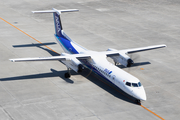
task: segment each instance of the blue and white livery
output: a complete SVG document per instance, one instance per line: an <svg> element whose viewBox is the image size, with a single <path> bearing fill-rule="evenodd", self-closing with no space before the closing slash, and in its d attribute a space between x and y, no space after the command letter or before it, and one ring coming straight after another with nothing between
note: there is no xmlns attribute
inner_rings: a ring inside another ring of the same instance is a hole
<svg viewBox="0 0 180 120"><path fill-rule="evenodd" d="M118 50L117 50L110 48L106 51L100 52L89 50L79 45L70 39L63 31L63 30L60 18L60 14L65 12L69 12L78 11L77 9L59 10L53 8L52 10L38 11L33 11L33 13L53 13L55 29L55 35L54 35L57 41L61 46L65 52L66 53L63 53L59 56L43 57L35 58L29 58L9 59L13 62L30 61L40 61L55 60L59 60L64 63L67 67L69 72L65 73L65 77L68 78L71 76L69 69L71 69L78 73L82 71L83 71L84 67L86 67L92 70L99 75L105 79L116 85L118 87L125 92L130 95L137 99L137 103L139 103L140 105L141 100L145 101L146 99L146 94L144 88L138 79L130 74L124 71L115 65L111 64L113 63L108 62L106 58L109 57L113 59L115 63L119 63L125 67L129 67L134 63L133 60L126 54L150 50L155 49L166 47L166 45L158 45L139 48L132 49Z"/></svg>

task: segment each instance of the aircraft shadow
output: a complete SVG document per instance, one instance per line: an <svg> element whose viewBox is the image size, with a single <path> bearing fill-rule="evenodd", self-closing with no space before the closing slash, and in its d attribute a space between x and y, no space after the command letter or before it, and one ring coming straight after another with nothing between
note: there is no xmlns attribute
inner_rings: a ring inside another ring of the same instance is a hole
<svg viewBox="0 0 180 120"><path fill-rule="evenodd" d="M140 63L135 63L130 67L128 68L134 67L146 65L152 64L149 62L138 62ZM125 68L127 68L122 65L115 65L122 69Z"/></svg>
<svg viewBox="0 0 180 120"><path fill-rule="evenodd" d="M0 81L5 81L20 80L28 80L32 79L45 78L49 78L58 77L63 78L63 80L69 83L73 83L75 82L70 79L65 79L64 77L64 73L68 72L66 71L57 71L53 69L49 69L52 71L48 73L35 74L31 75L17 76L15 77L1 78Z"/></svg>
<svg viewBox="0 0 180 120"><path fill-rule="evenodd" d="M90 71L90 70L86 68L79 74L86 78L93 83L109 93L114 96L120 99L133 104L137 104L135 102L136 99L126 93L119 88L117 87L113 84L101 77L95 73ZM1 78L0 81L4 81L21 80L26 80L42 78L48 78L59 77L68 83L73 84L74 82L73 80L65 78L64 75L67 71L57 71L53 69L49 69L52 71L48 73L35 74L33 75L28 75L12 77L5 78ZM23 47L30 46L32 47L33 46L40 48L46 51L53 56L55 56L60 55L46 48L42 47L38 44L33 44L32 46L30 45L23 45ZM71 75L76 75L78 74L71 70Z"/></svg>
<svg viewBox="0 0 180 120"><path fill-rule="evenodd" d="M37 46L35 47L39 46L50 45L58 44L54 42L49 42L47 43L41 43L43 44L37 43L28 44L18 45L13 45L14 48L19 47L33 47Z"/></svg>
<svg viewBox="0 0 180 120"><path fill-rule="evenodd" d="M19 47L37 47L41 49L46 51L53 56L59 56L60 54L53 51L49 49L44 47L44 45L53 45L57 43L54 42L51 42L47 43L41 43L43 44L39 43L33 44L35 43L30 44L18 45L14 45L12 46L16 48Z"/></svg>
<svg viewBox="0 0 180 120"><path fill-rule="evenodd" d="M99 76L93 72L92 72L88 69L86 68L79 74L86 78L90 81L94 83L94 84L98 86L112 95L118 98L131 103L135 104L135 98L133 98L114 85L106 80ZM57 71L53 69L51 69L51 72L47 73L35 74L31 75L17 76L15 77L1 78L0 81L4 81L21 80L29 80L41 78L47 78L60 77L60 78L68 83L73 84L74 82L74 81L68 78L65 78L64 75L67 71L66 70L64 71ZM71 70L71 75L78 75L78 74ZM91 73L87 78L87 75L91 72Z"/></svg>
<svg viewBox="0 0 180 120"><path fill-rule="evenodd" d="M82 73L80 73L82 76L86 78L90 81L98 86L112 95L122 100L129 102L133 104L137 104L135 102L136 99L126 93L116 86L110 82L106 80L100 76L95 73L90 71L89 69L85 68ZM90 73L90 74L88 77L87 75Z"/></svg>

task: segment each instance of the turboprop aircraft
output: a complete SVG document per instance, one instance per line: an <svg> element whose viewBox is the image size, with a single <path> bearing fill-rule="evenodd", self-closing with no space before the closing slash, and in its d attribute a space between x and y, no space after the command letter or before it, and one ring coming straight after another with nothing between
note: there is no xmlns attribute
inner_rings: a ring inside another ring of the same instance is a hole
<svg viewBox="0 0 180 120"><path fill-rule="evenodd" d="M129 67L134 64L133 60L126 54L140 52L150 50L166 47L164 44L160 45L151 46L132 49L118 50L109 48L107 51L98 52L96 51L89 50L79 45L72 40L64 33L61 22L60 17L60 13L79 11L76 9L58 10L53 8L52 10L36 11L31 11L34 13L53 13L54 22L55 28L55 35L54 35L57 41L63 49L65 53L63 53L59 56L42 57L32 58L27 58L11 59L9 60L13 62L30 61L40 61L57 60L61 61L67 67L68 71L69 72L65 73L65 78L69 78L71 76L70 72L70 68L71 69L78 73L83 71L84 67L88 68L103 78L109 81L131 96L135 98L137 103L141 105L141 101L145 101L146 99L146 94L143 86L140 82L139 79L126 72L115 65L109 62L106 58L109 57L113 59L115 63L119 63L125 67Z"/></svg>

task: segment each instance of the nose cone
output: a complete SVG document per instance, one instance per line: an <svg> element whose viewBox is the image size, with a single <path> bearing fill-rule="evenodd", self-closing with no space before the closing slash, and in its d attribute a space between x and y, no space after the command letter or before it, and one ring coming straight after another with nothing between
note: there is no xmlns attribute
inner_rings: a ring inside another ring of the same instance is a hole
<svg viewBox="0 0 180 120"><path fill-rule="evenodd" d="M140 96L139 94L139 99L145 101L146 101L147 97L146 99L146 94L143 88L143 92L142 90Z"/></svg>
<svg viewBox="0 0 180 120"><path fill-rule="evenodd" d="M145 101L146 101L147 97L146 99L146 94L143 86L139 87L141 88L137 88L133 90L134 97L140 100Z"/></svg>

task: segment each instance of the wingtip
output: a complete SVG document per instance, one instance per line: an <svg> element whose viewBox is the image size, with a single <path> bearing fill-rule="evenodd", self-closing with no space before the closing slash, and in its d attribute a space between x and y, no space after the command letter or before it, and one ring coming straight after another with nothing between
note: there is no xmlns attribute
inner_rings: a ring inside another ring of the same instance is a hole
<svg viewBox="0 0 180 120"><path fill-rule="evenodd" d="M167 47L167 45L165 44L162 45L163 47Z"/></svg>
<svg viewBox="0 0 180 120"><path fill-rule="evenodd" d="M162 44L157 46L163 47L167 47L167 45L166 44Z"/></svg>
<svg viewBox="0 0 180 120"><path fill-rule="evenodd" d="M75 9L75 11L79 11L79 9Z"/></svg>
<svg viewBox="0 0 180 120"><path fill-rule="evenodd" d="M16 61L12 59L8 59L12 62L14 62Z"/></svg>

